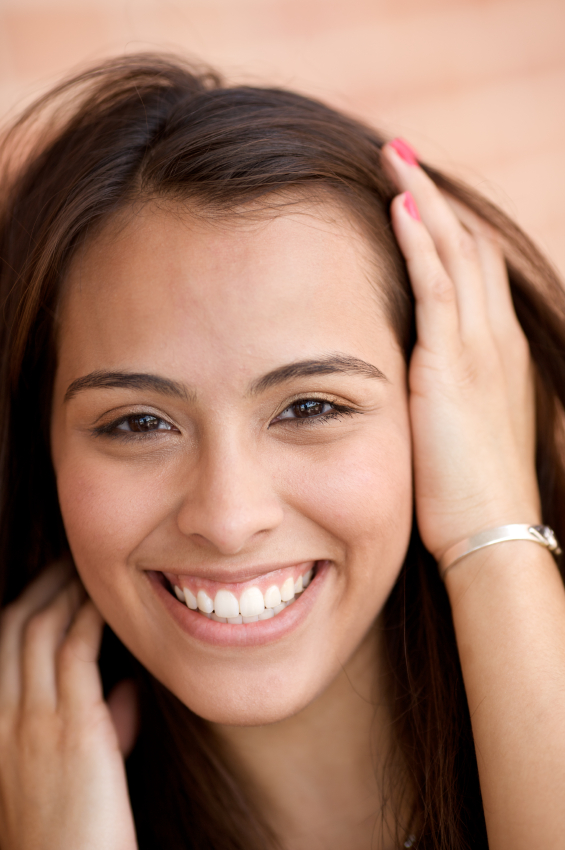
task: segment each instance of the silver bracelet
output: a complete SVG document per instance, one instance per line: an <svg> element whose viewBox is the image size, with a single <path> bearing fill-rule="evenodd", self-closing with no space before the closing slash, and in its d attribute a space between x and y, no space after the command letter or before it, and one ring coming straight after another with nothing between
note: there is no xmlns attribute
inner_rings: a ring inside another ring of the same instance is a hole
<svg viewBox="0 0 565 850"><path fill-rule="evenodd" d="M554 532L550 527L542 525L510 524L481 532L467 539L461 541L448 549L441 558L438 565L441 576L443 580L447 572L463 558L473 552L496 543L513 540L528 540L540 544L558 556L562 552Z"/></svg>

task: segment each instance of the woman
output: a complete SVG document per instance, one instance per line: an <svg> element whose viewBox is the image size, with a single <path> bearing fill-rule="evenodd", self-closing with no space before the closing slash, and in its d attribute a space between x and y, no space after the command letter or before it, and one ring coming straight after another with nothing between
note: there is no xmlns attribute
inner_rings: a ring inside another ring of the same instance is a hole
<svg viewBox="0 0 565 850"><path fill-rule="evenodd" d="M63 847L120 848L453 848L558 846L564 827L565 598L551 531L565 540L561 413L565 390L565 302L558 280L525 236L490 204L432 169L420 167L412 150L302 96L276 90L225 87L217 77L161 56L137 56L108 63L64 84L29 110L7 137L1 232L3 540L4 600L0 641L0 844L3 850Z"/></svg>

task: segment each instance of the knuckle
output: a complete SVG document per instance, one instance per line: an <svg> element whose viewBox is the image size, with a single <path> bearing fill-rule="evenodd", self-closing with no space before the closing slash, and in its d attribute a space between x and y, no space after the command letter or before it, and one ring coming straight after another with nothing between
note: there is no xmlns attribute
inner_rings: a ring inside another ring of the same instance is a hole
<svg viewBox="0 0 565 850"><path fill-rule="evenodd" d="M58 662L60 670L63 674L73 667L80 658L82 643L82 638L72 633L68 635L59 648L58 653Z"/></svg>
<svg viewBox="0 0 565 850"><path fill-rule="evenodd" d="M428 291L431 298L438 302L448 304L455 302L455 288L448 275L438 270L430 275L428 281Z"/></svg>
<svg viewBox="0 0 565 850"><path fill-rule="evenodd" d="M463 259L473 262L478 261L478 249L475 240L469 232L463 228L459 228L456 240L457 251Z"/></svg>
<svg viewBox="0 0 565 850"><path fill-rule="evenodd" d="M448 229L438 237L438 249L441 256L446 257L455 253L461 261L474 264L478 262L478 249L475 240L471 234L461 226L455 226Z"/></svg>
<svg viewBox="0 0 565 850"><path fill-rule="evenodd" d="M72 638L68 637L61 645L58 650L57 656L58 666L63 674L74 662L76 654Z"/></svg>
<svg viewBox="0 0 565 850"><path fill-rule="evenodd" d="M457 385L462 388L467 389L473 389L477 384L480 373L480 364L474 359L470 358L466 358L458 364L457 375Z"/></svg>
<svg viewBox="0 0 565 850"><path fill-rule="evenodd" d="M454 374L456 383L460 388L473 391L478 389L482 391L486 385L492 388L499 384L501 375L501 368L500 359L495 346L489 344L488 339L484 339L476 344L467 345L455 365Z"/></svg>
<svg viewBox="0 0 565 850"><path fill-rule="evenodd" d="M53 628L54 622L54 616L52 611L46 609L33 615L26 624L24 632L24 639L26 644L33 644L44 639L47 633Z"/></svg>

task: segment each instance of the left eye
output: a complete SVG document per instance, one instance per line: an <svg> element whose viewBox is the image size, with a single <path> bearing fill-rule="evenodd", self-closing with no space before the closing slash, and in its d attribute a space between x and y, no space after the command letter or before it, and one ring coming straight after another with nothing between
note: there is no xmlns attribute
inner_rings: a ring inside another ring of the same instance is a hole
<svg viewBox="0 0 565 850"><path fill-rule="evenodd" d="M336 406L326 401L315 399L307 399L298 401L292 404L276 417L276 421L286 419L303 419L319 417L337 412Z"/></svg>
<svg viewBox="0 0 565 850"><path fill-rule="evenodd" d="M137 433L142 433L159 430L172 430L172 426L167 422L152 414L141 414L137 415L129 416L116 425L116 430Z"/></svg>

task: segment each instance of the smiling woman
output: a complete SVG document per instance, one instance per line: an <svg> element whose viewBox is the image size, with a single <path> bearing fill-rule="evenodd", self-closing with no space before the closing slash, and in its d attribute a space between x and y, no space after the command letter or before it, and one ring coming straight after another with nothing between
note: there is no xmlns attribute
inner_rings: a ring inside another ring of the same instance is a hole
<svg viewBox="0 0 565 850"><path fill-rule="evenodd" d="M4 597L0 634L0 843L3 850L49 847L300 850L557 846L563 831L565 597L550 527L564 540L565 471L560 453L565 377L565 297L550 268L523 234L490 204L430 168L421 168L406 142L391 141L316 102L286 91L230 86L175 59L150 55L115 60L64 83L27 112L8 135L0 236L2 447L1 559Z"/></svg>
<svg viewBox="0 0 565 850"><path fill-rule="evenodd" d="M412 516L410 447L404 359L365 274L365 246L339 210L305 201L284 212L247 222L244 211L229 228L148 205L115 236L113 229L81 249L70 265L60 309L59 356L53 397L52 452L66 534L85 586L114 630L148 669L198 715L216 723L261 725L293 716L323 692L362 641L393 586L408 543ZM253 660L215 649L254 646ZM289 612L283 605L293 600L306 574L314 579ZM157 372L159 381L130 379L128 375ZM367 581L367 565L373 558L382 565ZM187 605L180 605L170 591L183 590ZM272 643L285 641L275 659ZM101 376L124 372L125 381Z"/></svg>

